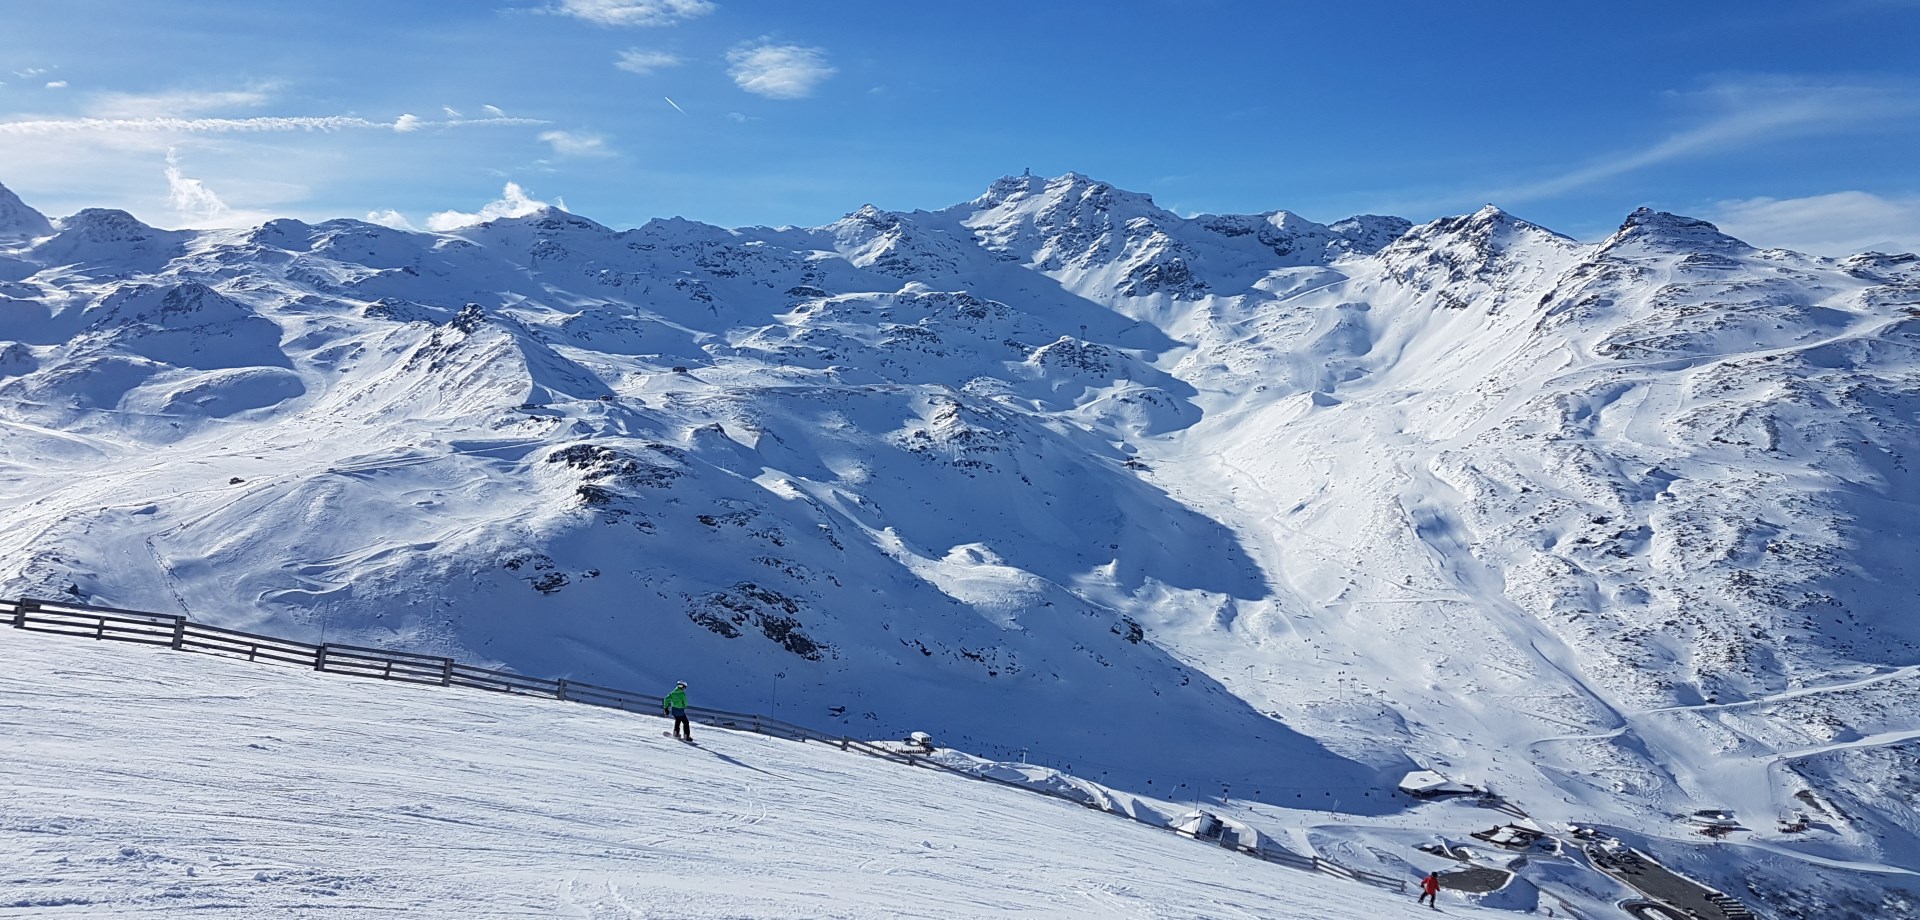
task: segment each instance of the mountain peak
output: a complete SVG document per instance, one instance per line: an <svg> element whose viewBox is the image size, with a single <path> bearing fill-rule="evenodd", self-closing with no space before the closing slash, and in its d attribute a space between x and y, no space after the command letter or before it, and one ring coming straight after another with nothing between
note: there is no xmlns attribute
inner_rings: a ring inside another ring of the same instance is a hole
<svg viewBox="0 0 1920 920"><path fill-rule="evenodd" d="M143 238L156 230L126 211L107 208L88 208L59 220L59 227L62 235L76 233L108 240Z"/></svg>
<svg viewBox="0 0 1920 920"><path fill-rule="evenodd" d="M51 222L42 214L26 204L14 192L0 184L0 239L13 238L31 238L49 235L54 231Z"/></svg>
<svg viewBox="0 0 1920 920"><path fill-rule="evenodd" d="M1042 200L1053 206L1073 201L1085 201L1103 209L1115 202L1124 202L1155 209L1152 197L1146 194L1125 190L1078 172L1070 171L1055 177L1045 178L1028 173L1018 176L1004 176L994 181L982 195L958 207L971 211L985 211L1028 200Z"/></svg>
<svg viewBox="0 0 1920 920"><path fill-rule="evenodd" d="M1131 203L1157 209L1150 194L1130 191L1076 172L1070 172L1046 181L1044 190L1050 195L1062 198L1077 197L1096 202L1114 201Z"/></svg>
<svg viewBox="0 0 1920 920"><path fill-rule="evenodd" d="M527 227L537 230L553 232L562 231L580 231L604 234L612 233L611 229L594 221L552 205L545 205L535 210L522 214L496 218L481 225L490 228Z"/></svg>
<svg viewBox="0 0 1920 920"><path fill-rule="evenodd" d="M1688 232L1706 232L1719 233L1718 228L1710 222L1662 211L1658 211L1646 206L1641 206L1628 215L1620 229L1624 231L1635 228L1664 229Z"/></svg>
<svg viewBox="0 0 1920 920"><path fill-rule="evenodd" d="M1492 245L1496 240L1507 240L1514 233L1535 234L1565 240L1564 236L1515 216L1492 204L1487 204L1472 214L1441 218L1403 232L1410 245L1421 245L1445 238L1459 238L1477 241L1481 246ZM1391 218L1382 219L1382 231L1391 226Z"/></svg>
<svg viewBox="0 0 1920 920"><path fill-rule="evenodd" d="M1045 188L1046 182L1045 178L1033 176L1029 173L1019 176L1003 176L993 182L983 194L975 199L972 204L977 207L990 207L1011 199L1036 194Z"/></svg>
<svg viewBox="0 0 1920 920"><path fill-rule="evenodd" d="M1618 230L1601 246L1604 251L1631 245L1664 251L1745 250L1752 248L1743 242L1725 234L1710 222L1641 206L1627 216Z"/></svg>

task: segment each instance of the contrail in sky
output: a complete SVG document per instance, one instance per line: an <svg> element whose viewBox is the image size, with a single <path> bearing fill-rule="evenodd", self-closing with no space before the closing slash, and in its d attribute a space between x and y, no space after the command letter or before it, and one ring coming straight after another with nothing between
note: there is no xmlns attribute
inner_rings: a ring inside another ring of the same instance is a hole
<svg viewBox="0 0 1920 920"><path fill-rule="evenodd" d="M677 111L684 115L688 114L682 108L669 97L663 97L664 100Z"/></svg>

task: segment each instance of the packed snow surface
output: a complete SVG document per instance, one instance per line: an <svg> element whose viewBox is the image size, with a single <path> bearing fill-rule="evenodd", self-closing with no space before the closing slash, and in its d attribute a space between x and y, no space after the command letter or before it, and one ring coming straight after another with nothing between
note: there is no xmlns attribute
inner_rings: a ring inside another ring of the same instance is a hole
<svg viewBox="0 0 1920 920"><path fill-rule="evenodd" d="M828 227L724 229L672 218L620 232L556 209L432 235L343 220L207 232L158 230L111 209L48 220L8 193L0 209L0 596L49 595L315 639L392 646L640 690L692 682L698 702L875 738L917 729L984 757L1035 763L1146 796L1216 795L1464 833L1391 791L1405 773L1425 768L1505 797L1545 823L1601 823L1685 870L1783 916L1908 913L1920 854L1919 620L1920 258L1872 253L1836 260L1751 247L1696 219L1640 209L1603 241L1582 244L1493 207L1421 225L1367 214L1324 225L1290 213L1178 217L1145 196L1072 174L996 180L979 198L931 213L859 208ZM1687 814L1729 810L1739 827L1714 843Z"/></svg>
<svg viewBox="0 0 1920 920"><path fill-rule="evenodd" d="M660 719L482 692L403 686L87 640L49 639L0 630L0 727L9 743L0 771L0 859L7 867L0 917L66 918L509 917L643 918L1160 917L1350 920L1420 916L1409 896L1269 864L1051 798L812 745L699 728L694 747L664 736ZM1492 916L1453 900L1448 912Z"/></svg>

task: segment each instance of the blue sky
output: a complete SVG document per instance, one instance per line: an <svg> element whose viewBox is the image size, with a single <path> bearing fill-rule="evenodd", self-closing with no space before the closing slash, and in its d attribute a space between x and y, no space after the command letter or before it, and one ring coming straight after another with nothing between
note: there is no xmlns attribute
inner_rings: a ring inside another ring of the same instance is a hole
<svg viewBox="0 0 1920 920"><path fill-rule="evenodd" d="M1141 192L1178 213L1290 210L1323 222L1365 211L1425 220L1491 203L1575 237L1596 238L1641 204L1712 219L1753 242L1830 253L1920 244L1920 0L1850 0L1765 4L1703 0L1593 4L1458 2L1305 3L1282 0L1084 3L677 0L167 0L0 1L0 182L56 216L87 206L120 207L161 226L238 225L274 216L369 216L422 228L516 207L505 186L619 228L674 214L725 225L824 223L867 202L889 209L937 208L971 198L1000 174L1081 172Z"/></svg>

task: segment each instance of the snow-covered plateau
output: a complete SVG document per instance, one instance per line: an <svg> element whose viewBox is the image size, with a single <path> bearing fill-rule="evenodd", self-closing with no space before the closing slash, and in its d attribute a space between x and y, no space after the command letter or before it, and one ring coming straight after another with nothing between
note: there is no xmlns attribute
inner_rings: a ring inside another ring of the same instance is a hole
<svg viewBox="0 0 1920 920"><path fill-rule="evenodd" d="M1641 209L1600 243L1580 243L1493 208L1421 225L1369 215L1321 225L1287 212L1181 218L1138 194L1075 175L1001 178L976 200L931 213L862 208L825 227L724 229L673 218L619 232L557 209L438 234L279 219L249 230L166 231L104 209L50 221L0 188L0 592L167 613L297 638L393 647L657 693L686 679L696 702L876 739L915 729L980 757L1041 765L1151 799L1228 799L1299 848L1382 872L1436 868L1414 844L1462 839L1498 814L1394 793L1399 777L1421 767L1496 792L1545 827L1592 826L1777 918L1915 916L1920 864L1919 480L1906 456L1920 444L1920 258L1870 253L1838 260L1753 248L1698 220ZM1483 903L1522 912L1609 901L1604 875L1535 855L1526 898L1509 889ZM437 738L477 715L341 690L310 717L334 726L394 718ZM42 662L44 695L107 686L98 646L7 634L0 657L76 649L72 665ZM899 769L782 758L773 772ZM1370 888L1310 877L1301 883L1359 900ZM307 725L285 700L260 723ZM1161 901L1166 916L1239 916ZM220 663L221 682L269 681Z"/></svg>

